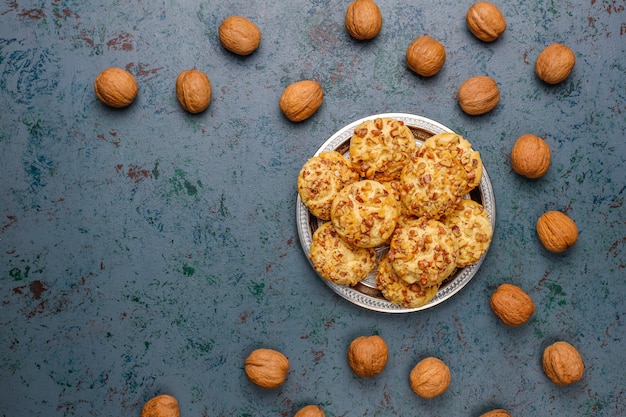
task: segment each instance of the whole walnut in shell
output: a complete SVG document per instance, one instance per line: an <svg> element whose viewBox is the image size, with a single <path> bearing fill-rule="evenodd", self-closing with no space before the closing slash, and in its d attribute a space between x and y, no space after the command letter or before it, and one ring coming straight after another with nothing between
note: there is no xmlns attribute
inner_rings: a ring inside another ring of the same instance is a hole
<svg viewBox="0 0 626 417"><path fill-rule="evenodd" d="M578 381L583 377L585 366L582 358L577 349L567 342L562 341L558 341L549 346L544 350L542 358L542 366L545 374L551 381L558 385L566 385L574 383Z"/></svg>
<svg viewBox="0 0 626 417"><path fill-rule="evenodd" d="M349 366L358 377L370 377L382 372L386 365L388 358L388 348L386 343L383 338L377 335L371 336L360 336L353 340L349 346L347 354Z"/></svg>
<svg viewBox="0 0 626 417"><path fill-rule="evenodd" d="M564 214L558 211L548 211L540 216L536 223L536 230L539 240L548 251L556 253L561 253L576 243L578 236L578 229L574 221Z"/></svg>
<svg viewBox="0 0 626 417"><path fill-rule="evenodd" d="M519 287L514 285L505 283L499 286L490 298L490 305L495 315L505 324L509 326L518 326L527 322L535 311L535 306L530 296Z"/></svg>
<svg viewBox="0 0 626 417"><path fill-rule="evenodd" d="M576 59L572 50L565 45L556 43L548 46L538 54L535 66L535 70L538 77L545 82L549 84L557 84L565 80L570 74L574 68Z"/></svg>
<svg viewBox="0 0 626 417"><path fill-rule="evenodd" d="M481 417L512 417L510 413L507 411L503 409L496 409L485 413L480 416Z"/></svg>
<svg viewBox="0 0 626 417"><path fill-rule="evenodd" d="M551 154L550 147L544 139L532 134L524 134L517 139L511 151L511 162L513 170L517 173L528 178L535 179L545 175L549 168L551 159Z"/></svg>
<svg viewBox="0 0 626 417"><path fill-rule="evenodd" d="M206 74L199 70L195 69L182 71L177 78L176 83L176 96L181 106L187 111L191 113L199 113L203 111L209 106L212 92L210 82Z"/></svg>
<svg viewBox="0 0 626 417"><path fill-rule="evenodd" d="M376 3L371 0L356 0L348 5L345 20L345 26L348 33L354 38L358 40L370 40L377 36L382 27L382 15Z"/></svg>
<svg viewBox="0 0 626 417"><path fill-rule="evenodd" d="M141 417L180 417L180 413L178 401L172 396L166 394L162 394L155 397L146 402L143 407L141 413Z"/></svg>
<svg viewBox="0 0 626 417"><path fill-rule="evenodd" d="M107 68L98 75L94 83L94 88L96 96L105 104L111 107L120 108L130 105L136 99L138 92L138 86L134 76L129 72L120 68Z"/></svg>
<svg viewBox="0 0 626 417"><path fill-rule="evenodd" d="M492 3L484 1L479 1L470 6L466 14L466 22L469 29L474 36L485 42L492 42L499 38L506 28L506 20L499 8Z"/></svg>
<svg viewBox="0 0 626 417"><path fill-rule="evenodd" d="M291 121L296 122L302 121L312 116L319 108L322 104L324 95L320 84L312 80L304 80L295 82L286 87L281 96L279 102L279 106L284 115Z"/></svg>
<svg viewBox="0 0 626 417"><path fill-rule="evenodd" d="M316 405L308 405L303 407L293 416L296 417L325 417L325 414L322 408Z"/></svg>
<svg viewBox="0 0 626 417"><path fill-rule="evenodd" d="M470 115L480 115L488 112L494 109L500 101L500 92L495 80L488 76L476 76L468 79L462 83L458 90L457 96L460 107L466 113Z"/></svg>
<svg viewBox="0 0 626 417"><path fill-rule="evenodd" d="M409 46L406 52L406 59L408 67L417 74L425 77L429 77L434 75L440 71L444 64L446 59L446 52L444 47L441 43L429 36L424 35L415 39Z"/></svg>
<svg viewBox="0 0 626 417"><path fill-rule="evenodd" d="M218 31L219 38L224 48L233 53L244 56L248 55L255 51L259 46L261 41L261 31L253 22L246 18L241 16L230 16L223 21L220 25Z"/></svg>
<svg viewBox="0 0 626 417"><path fill-rule="evenodd" d="M446 391L449 386L451 379L450 371L447 365L439 359L434 357L427 357L419 362L410 373L410 384L413 391L419 396L423 398L432 398L442 394Z"/></svg>
<svg viewBox="0 0 626 417"><path fill-rule="evenodd" d="M249 380L253 383L263 388L272 389L282 385L286 379L289 368L289 361L286 356L276 350L264 348L260 348L253 351L244 362L245 372Z"/></svg>

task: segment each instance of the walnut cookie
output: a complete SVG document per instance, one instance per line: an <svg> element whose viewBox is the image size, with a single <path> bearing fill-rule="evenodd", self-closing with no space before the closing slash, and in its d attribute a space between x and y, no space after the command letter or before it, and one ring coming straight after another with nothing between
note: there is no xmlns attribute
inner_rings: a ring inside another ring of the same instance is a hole
<svg viewBox="0 0 626 417"><path fill-rule="evenodd" d="M387 253L378 261L378 268L376 277L377 287L383 295L383 297L393 304L406 308L418 308L430 302L436 295L440 285L435 285L428 287L423 287L418 283L414 283L410 284L398 277L389 258Z"/></svg>
<svg viewBox="0 0 626 417"><path fill-rule="evenodd" d="M330 213L332 202L339 192L347 185L360 179L358 173L353 170L349 160L338 152L334 151L326 151L309 159L303 166L298 176L297 183L297 189L303 203L313 215L323 220L330 220Z"/></svg>
<svg viewBox="0 0 626 417"><path fill-rule="evenodd" d="M331 221L338 234L349 243L359 247L373 248L387 242L396 227L399 211L395 198L382 183L372 180L362 180L345 186L333 201L331 208Z"/></svg>
<svg viewBox="0 0 626 417"><path fill-rule="evenodd" d="M452 274L456 267L457 249L457 244L450 230L441 221L421 217L415 220L408 221L396 230L391 241L388 256L398 277L410 284L417 283L425 288L439 285Z"/></svg>
<svg viewBox="0 0 626 417"><path fill-rule="evenodd" d="M417 147L416 140L410 128L401 121L389 118L376 118L378 119L364 121L355 128L350 143L350 159L354 168L363 178L372 179L383 182L398 179L403 168L412 159Z"/></svg>
<svg viewBox="0 0 626 417"><path fill-rule="evenodd" d="M464 267L477 263L487 250L491 241L493 233L492 225L486 209L479 203L473 200L467 199L463 199L454 211L441 220L451 231L454 239L456 240L458 248L456 261L457 267Z"/></svg>
<svg viewBox="0 0 626 417"><path fill-rule="evenodd" d="M462 136L455 133L445 132L433 136L424 141L417 153L419 156L437 160L443 157L450 157L460 162L467 174L468 185L464 192L466 193L479 186L482 178L483 165L480 155L477 151L473 150L470 142Z"/></svg>
<svg viewBox="0 0 626 417"><path fill-rule="evenodd" d="M369 248L359 248L348 243L339 236L330 222L325 222L313 234L309 257L315 270L324 278L329 281L337 284L351 286L355 285L366 277L376 267L376 250Z"/></svg>
<svg viewBox="0 0 626 417"><path fill-rule="evenodd" d="M436 220L452 212L461 200L468 186L467 174L460 162L456 159L448 156L437 159L432 159L427 157L417 156L403 170L400 178L401 194L402 201L409 213L418 217L424 217L431 218Z"/></svg>

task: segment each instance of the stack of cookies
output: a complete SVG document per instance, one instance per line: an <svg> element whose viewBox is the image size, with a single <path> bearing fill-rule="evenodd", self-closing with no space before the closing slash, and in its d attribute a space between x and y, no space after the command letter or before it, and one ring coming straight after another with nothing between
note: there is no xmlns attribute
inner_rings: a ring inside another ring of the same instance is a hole
<svg viewBox="0 0 626 417"><path fill-rule="evenodd" d="M462 136L454 133L441 133L428 138L419 148L410 128L401 121L390 118L377 118L364 121L356 127L350 139L349 159L335 151L325 151L308 160L299 173L297 185L300 198L311 214L324 222L313 234L309 257L314 268L324 279L339 285L355 286L375 270L377 287L384 298L396 305L407 308L421 307L432 300L440 287L456 270L478 262L487 250L492 238L492 226L485 207L473 200L464 198L470 191L479 186L482 176L482 162L480 156Z"/></svg>

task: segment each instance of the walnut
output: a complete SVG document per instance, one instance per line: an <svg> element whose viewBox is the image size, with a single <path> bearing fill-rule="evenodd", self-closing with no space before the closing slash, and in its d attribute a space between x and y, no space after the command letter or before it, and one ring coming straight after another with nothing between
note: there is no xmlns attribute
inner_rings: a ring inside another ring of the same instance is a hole
<svg viewBox="0 0 626 417"><path fill-rule="evenodd" d="M548 251L558 253L563 252L576 243L578 236L578 230L576 225L573 220L566 215L558 211L549 211L540 216L536 223L536 229L539 240Z"/></svg>
<svg viewBox="0 0 626 417"><path fill-rule="evenodd" d="M211 85L209 80L205 73L196 69L182 71L178 76L176 82L176 96L181 106L187 111L191 113L199 113L203 111L209 106L211 98Z"/></svg>
<svg viewBox="0 0 626 417"><path fill-rule="evenodd" d="M347 354L349 366L358 377L370 377L382 372L386 365L388 358L388 348L386 343L383 338L377 335L371 336L360 336L353 340L349 346Z"/></svg>
<svg viewBox="0 0 626 417"><path fill-rule="evenodd" d="M579 352L569 343L562 341L558 341L549 346L544 350L542 358L542 367L547 377L553 382L558 385L566 385L574 383L578 381L583 377L585 366L582 358Z"/></svg>
<svg viewBox="0 0 626 417"><path fill-rule="evenodd" d="M151 399L145 403L141 411L141 417L180 417L180 412L177 400L172 396L166 394L162 394Z"/></svg>
<svg viewBox="0 0 626 417"><path fill-rule="evenodd" d="M496 409L485 413L480 416L481 417L512 417L510 413L507 411L503 409Z"/></svg>
<svg viewBox="0 0 626 417"><path fill-rule="evenodd" d="M289 361L283 353L271 349L261 348L253 351L244 362L245 371L248 378L251 382L263 388L272 389L282 385L286 379L289 368Z"/></svg>
<svg viewBox="0 0 626 417"><path fill-rule="evenodd" d="M230 16L221 23L218 30L219 38L224 48L233 53L244 56L249 55L257 49L261 41L261 31L253 22L246 18L241 16Z"/></svg>
<svg viewBox="0 0 626 417"><path fill-rule="evenodd" d="M382 27L382 15L376 3L371 0L356 0L348 5L345 20L345 26L348 33L354 38L358 40L370 40L377 36Z"/></svg>
<svg viewBox="0 0 626 417"><path fill-rule="evenodd" d="M432 357L427 357L421 361L414 367L410 373L410 384L413 391L419 396L423 398L432 398L442 394L446 391L449 386L451 378L450 370L446 364L438 358Z"/></svg>
<svg viewBox="0 0 626 417"><path fill-rule="evenodd" d="M479 1L470 6L466 14L466 22L469 29L474 36L485 42L492 42L499 38L506 28L506 21L504 16L498 7L489 2L483 1Z"/></svg>
<svg viewBox="0 0 626 417"><path fill-rule="evenodd" d="M120 108L130 105L135 99L138 93L138 88L137 83L133 75L124 69L118 68L107 68L98 75L94 83L94 88L96 96L105 104L111 107Z"/></svg>
<svg viewBox="0 0 626 417"><path fill-rule="evenodd" d="M519 287L511 284L501 284L492 295L490 301L490 305L495 315L505 324L509 326L518 326L527 322L535 310L535 306L530 296Z"/></svg>
<svg viewBox="0 0 626 417"><path fill-rule="evenodd" d="M286 87L281 96L279 102L279 106L284 115L290 120L294 122L300 122L310 117L318 110L322 103L324 94L320 84L315 81L309 80L304 80L293 83Z"/></svg>
<svg viewBox="0 0 626 417"><path fill-rule="evenodd" d="M325 417L325 414L322 408L316 405L308 405L303 407L293 416L296 417Z"/></svg>
<svg viewBox="0 0 626 417"><path fill-rule="evenodd" d="M538 55L535 66L535 70L538 77L545 82L549 84L557 84L563 81L569 76L573 69L576 61L573 51L565 45L556 43L548 46L542 51Z"/></svg>
<svg viewBox="0 0 626 417"><path fill-rule="evenodd" d="M426 77L432 76L439 72L445 63L446 53L444 46L436 40L426 35L424 35L412 41L406 52L406 60L409 68L419 75Z"/></svg>
<svg viewBox="0 0 626 417"><path fill-rule="evenodd" d="M476 76L466 80L459 88L457 96L459 104L463 111L470 115L480 115L488 112L494 109L500 101L500 94L499 89L495 81L490 76Z"/></svg>
<svg viewBox="0 0 626 417"><path fill-rule="evenodd" d="M528 178L535 179L541 177L549 170L551 155L550 147L544 139L532 134L524 134L518 138L513 147L511 153L511 161L512 167L515 172Z"/></svg>

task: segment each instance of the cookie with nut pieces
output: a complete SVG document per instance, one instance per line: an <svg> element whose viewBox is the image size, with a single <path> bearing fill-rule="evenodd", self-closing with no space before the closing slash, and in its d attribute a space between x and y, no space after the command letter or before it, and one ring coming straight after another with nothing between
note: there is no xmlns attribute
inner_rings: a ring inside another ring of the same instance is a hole
<svg viewBox="0 0 626 417"><path fill-rule="evenodd" d="M350 141L350 159L353 166L363 178L381 181L389 181L399 178L402 170L414 155L417 147L415 138L411 130L402 121L390 118L376 118L378 119L364 121L356 127Z"/></svg>
<svg viewBox="0 0 626 417"><path fill-rule="evenodd" d="M492 224L486 209L479 203L473 200L467 199L462 199L456 209L442 219L443 223L448 227L457 243L457 257L456 261L457 267L465 267L474 264L480 260L482 256L486 253L492 240L493 232Z"/></svg>
<svg viewBox="0 0 626 417"><path fill-rule="evenodd" d="M371 248L360 248L350 244L339 236L330 222L325 222L313 234L310 248L309 257L314 268L322 277L331 282L341 285L353 286L367 277L367 275L376 267L376 251Z"/></svg>
<svg viewBox="0 0 626 417"><path fill-rule="evenodd" d="M409 284L417 283L425 288L439 285L452 274L456 267L457 249L457 244L449 228L437 220L421 217L415 220L408 221L396 230L392 238L388 255L397 276Z"/></svg>
<svg viewBox="0 0 626 417"><path fill-rule="evenodd" d="M399 212L396 200L382 183L372 180L362 180L345 186L333 201L331 208L331 221L338 234L349 243L359 247L372 248L387 242L396 228Z"/></svg>
<svg viewBox="0 0 626 417"><path fill-rule="evenodd" d="M307 160L301 169L298 176L297 183L297 189L303 203L313 215L323 220L330 220L330 214L332 202L339 192L347 185L359 180L359 175L352 167L350 161L338 152L334 151L326 151Z"/></svg>

